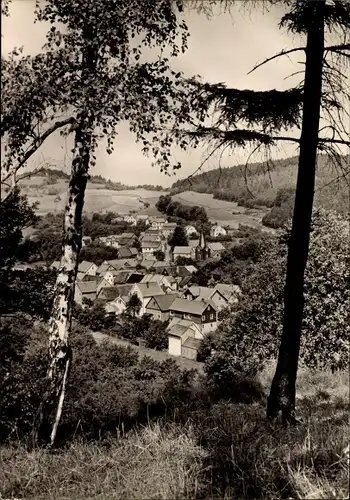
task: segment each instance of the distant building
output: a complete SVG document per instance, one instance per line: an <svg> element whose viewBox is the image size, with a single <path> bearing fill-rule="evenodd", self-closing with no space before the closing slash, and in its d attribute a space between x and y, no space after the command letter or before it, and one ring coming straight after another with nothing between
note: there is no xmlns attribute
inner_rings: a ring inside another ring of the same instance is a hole
<svg viewBox="0 0 350 500"><path fill-rule="evenodd" d="M157 216L153 216L155 217L150 217L150 220L152 229L155 229L161 231L163 230L163 227L166 222L166 218L165 217Z"/></svg>
<svg viewBox="0 0 350 500"><path fill-rule="evenodd" d="M128 215L130 214L124 216L124 222L126 222L131 225L134 226L136 226L137 222L136 218L132 215Z"/></svg>
<svg viewBox="0 0 350 500"><path fill-rule="evenodd" d="M164 247L162 243L160 242L154 241L156 242L148 241L144 241L144 239L141 243L141 249L143 257L148 258L154 258L154 252L159 251L164 251Z"/></svg>
<svg viewBox="0 0 350 500"><path fill-rule="evenodd" d="M162 233L164 237L165 238L167 239L174 231L177 225L176 223L170 223L166 222L163 226Z"/></svg>
<svg viewBox="0 0 350 500"><path fill-rule="evenodd" d="M220 242L210 242L209 241L208 246L210 250L210 257L220 259L222 255L226 250L225 246Z"/></svg>
<svg viewBox="0 0 350 500"><path fill-rule="evenodd" d="M198 232L196 228L192 225L186 225L184 229L185 233L188 238L192 236L198 236Z"/></svg>
<svg viewBox="0 0 350 500"><path fill-rule="evenodd" d="M213 225L210 232L210 236L216 238L222 236L226 236L227 232L226 229L219 225Z"/></svg>
<svg viewBox="0 0 350 500"><path fill-rule="evenodd" d="M74 296L74 300L78 305L84 306L84 299L88 299L92 301L96 300L97 292L97 280L89 281L77 281L76 283Z"/></svg>
<svg viewBox="0 0 350 500"><path fill-rule="evenodd" d="M190 259L193 258L193 252L191 247L189 246L175 246L172 252L174 263L178 257L182 257Z"/></svg>
<svg viewBox="0 0 350 500"><path fill-rule="evenodd" d="M150 223L150 219L148 215L143 214L139 214L135 216L137 217L136 218L137 222L143 222L147 225L151 224Z"/></svg>
<svg viewBox="0 0 350 500"><path fill-rule="evenodd" d="M92 262L86 261L82 261L78 266L78 268L77 279L80 280L86 275L96 276L97 266Z"/></svg>

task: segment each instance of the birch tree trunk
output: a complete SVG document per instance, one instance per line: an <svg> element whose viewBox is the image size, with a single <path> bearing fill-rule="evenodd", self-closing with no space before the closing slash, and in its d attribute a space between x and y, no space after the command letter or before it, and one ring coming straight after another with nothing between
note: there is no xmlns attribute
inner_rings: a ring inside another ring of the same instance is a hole
<svg viewBox="0 0 350 500"><path fill-rule="evenodd" d="M88 173L93 125L93 117L85 113L78 118L74 145L71 176L69 184L64 214L64 235L61 260L55 287L55 295L52 313L49 325L49 354L48 387L39 412L39 438L53 446L55 441L58 426L62 412L67 380L72 359L72 353L69 341L69 335L71 330L72 314L72 308L74 297L75 283L78 265L78 258L81 247L82 235L82 216L85 191L88 178Z"/></svg>
<svg viewBox="0 0 350 500"><path fill-rule="evenodd" d="M285 288L283 329L276 371L272 384L267 406L267 415L269 419L274 419L281 410L283 422L292 422L295 418L295 404L296 384L304 302L304 276L308 255L314 193L321 99L322 83L322 73L324 49L324 24L325 0L319 0L315 2L308 2L308 29L307 36L303 115L296 192L291 234L288 251L286 283Z"/></svg>

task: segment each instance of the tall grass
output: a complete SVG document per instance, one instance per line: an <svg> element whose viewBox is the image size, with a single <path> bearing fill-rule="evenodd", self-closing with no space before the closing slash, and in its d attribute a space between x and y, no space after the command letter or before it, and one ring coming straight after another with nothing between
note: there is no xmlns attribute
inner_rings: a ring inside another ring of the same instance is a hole
<svg viewBox="0 0 350 500"><path fill-rule="evenodd" d="M123 434L117 439L109 439L96 443L85 443L81 440L75 441L67 448L55 453L38 449L28 451L19 442L0 448L0 498L62 499L198 499L324 499L348 499L348 458L344 453L348 440L349 423L348 419L349 385L347 373L337 374L314 372L301 367L298 382L297 405L301 423L293 427L282 427L279 423L271 424L266 421L264 403L245 404L222 401L209 408L193 408L175 422L167 422L163 419ZM260 376L260 381L267 392L275 366L268 366Z"/></svg>

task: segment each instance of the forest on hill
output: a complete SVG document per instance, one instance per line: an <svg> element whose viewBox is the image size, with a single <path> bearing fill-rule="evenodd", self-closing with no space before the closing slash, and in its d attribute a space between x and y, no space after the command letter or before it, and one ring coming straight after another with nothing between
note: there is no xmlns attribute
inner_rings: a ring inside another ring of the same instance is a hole
<svg viewBox="0 0 350 500"><path fill-rule="evenodd" d="M298 161L298 156L280 160L264 162L258 162L246 165L242 164L237 166L217 168L212 170L203 172L190 178L178 180L171 186L171 194L175 194L189 190L204 193L211 193L217 199L237 202L240 205L248 207L260 206L275 207L281 197L281 193L287 193L294 199ZM349 169L349 156L340 157L338 165L333 164L328 155L318 155L316 179L315 206L329 210L335 210L340 213L344 214L348 212Z"/></svg>

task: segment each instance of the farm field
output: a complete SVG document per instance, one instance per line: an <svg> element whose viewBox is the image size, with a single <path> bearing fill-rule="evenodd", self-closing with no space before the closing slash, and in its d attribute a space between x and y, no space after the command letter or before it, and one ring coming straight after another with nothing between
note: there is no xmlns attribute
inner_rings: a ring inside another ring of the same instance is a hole
<svg viewBox="0 0 350 500"><path fill-rule="evenodd" d="M238 227L238 223L249 225L257 228L261 227L261 221L267 211L260 209L249 209L240 206L235 202L231 202L222 200L214 199L212 194L193 192L195 191L186 191L173 196L174 201L178 201L183 204L192 205L196 205L204 207L211 221L234 227Z"/></svg>

